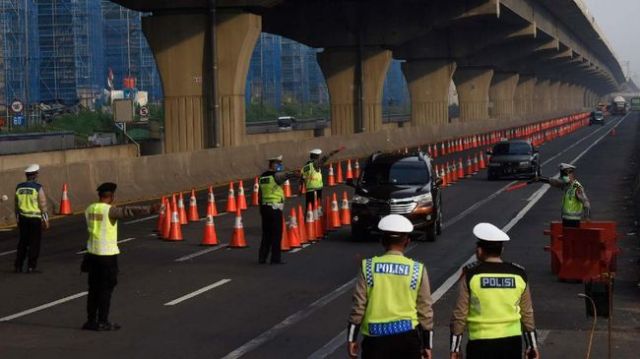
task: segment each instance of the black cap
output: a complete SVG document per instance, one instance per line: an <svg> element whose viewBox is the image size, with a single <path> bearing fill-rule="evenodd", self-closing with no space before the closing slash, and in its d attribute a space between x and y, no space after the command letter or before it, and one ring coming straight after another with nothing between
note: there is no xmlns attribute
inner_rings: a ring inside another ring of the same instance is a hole
<svg viewBox="0 0 640 359"><path fill-rule="evenodd" d="M106 182L102 184L97 188L97 192L100 194L107 193L111 192L112 193L116 191L117 185L114 183L110 182Z"/></svg>

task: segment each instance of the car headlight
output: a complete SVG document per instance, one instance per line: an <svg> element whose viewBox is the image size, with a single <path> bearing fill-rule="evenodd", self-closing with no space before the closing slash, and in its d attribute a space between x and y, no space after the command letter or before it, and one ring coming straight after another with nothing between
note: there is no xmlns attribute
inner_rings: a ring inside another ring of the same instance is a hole
<svg viewBox="0 0 640 359"><path fill-rule="evenodd" d="M527 161L523 161L519 163L519 166L522 167L526 167L530 166L531 162Z"/></svg>
<svg viewBox="0 0 640 359"><path fill-rule="evenodd" d="M433 200L431 192L423 195L414 197L414 199L413 199L417 206L418 207L433 206Z"/></svg>
<svg viewBox="0 0 640 359"><path fill-rule="evenodd" d="M354 195L354 196L352 199L352 203L356 204L360 204L364 205L368 203L369 202L369 198L358 195Z"/></svg>

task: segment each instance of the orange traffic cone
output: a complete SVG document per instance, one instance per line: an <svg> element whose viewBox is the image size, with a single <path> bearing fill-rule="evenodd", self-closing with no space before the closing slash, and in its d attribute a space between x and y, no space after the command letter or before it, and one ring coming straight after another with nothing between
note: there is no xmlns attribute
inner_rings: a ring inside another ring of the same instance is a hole
<svg viewBox="0 0 640 359"><path fill-rule="evenodd" d="M290 250L291 248L289 241L287 230L287 227L285 221L284 216L283 214L282 220L282 224L281 243L281 251L285 252Z"/></svg>
<svg viewBox="0 0 640 359"><path fill-rule="evenodd" d="M324 236L323 215L321 207L319 204L319 201L317 197L316 198L314 202L314 216L315 230L316 240L320 240Z"/></svg>
<svg viewBox="0 0 640 359"><path fill-rule="evenodd" d="M342 169L342 165L340 161L338 161L336 165L336 170L337 168L336 175L336 183L344 183L343 173Z"/></svg>
<svg viewBox="0 0 640 359"><path fill-rule="evenodd" d="M358 159L357 158L354 162L354 178L359 178L360 174L360 167Z"/></svg>
<svg viewBox="0 0 640 359"><path fill-rule="evenodd" d="M317 237L315 233L316 232L315 219L314 211L310 202L307 207L307 211L305 219L305 228L308 242L309 241L316 241Z"/></svg>
<svg viewBox="0 0 640 359"><path fill-rule="evenodd" d="M240 180L238 186L238 193L236 198L237 204L236 202L237 207L241 209L241 210L245 210L247 209L247 205L246 198L244 190L243 182L244 181Z"/></svg>
<svg viewBox="0 0 640 359"><path fill-rule="evenodd" d="M297 214L297 218L301 219L300 220L298 224L298 229L300 241L303 245L304 244L308 243L308 237L306 232L306 228L305 217L303 214L302 205L298 205Z"/></svg>
<svg viewBox="0 0 640 359"><path fill-rule="evenodd" d="M162 234L162 230L165 218L167 211L166 204L167 206L166 199L167 201L166 196L162 196L161 201L161 205L156 226L156 233L157 231L161 237Z"/></svg>
<svg viewBox="0 0 640 359"><path fill-rule="evenodd" d="M251 203L252 206L259 206L259 181L258 177L255 177L255 179L253 187Z"/></svg>
<svg viewBox="0 0 640 359"><path fill-rule="evenodd" d="M62 192L62 196L59 209L59 214L64 215L71 215L72 213L71 204L68 195L68 187L66 183L63 184Z"/></svg>
<svg viewBox="0 0 640 359"><path fill-rule="evenodd" d="M197 201L195 193L195 189L192 189L190 199L190 203L188 216L188 220L191 222L196 222L200 220L197 205Z"/></svg>
<svg viewBox="0 0 640 359"><path fill-rule="evenodd" d="M346 180L352 180L353 178L353 174L351 158L347 160L346 175Z"/></svg>
<svg viewBox="0 0 640 359"><path fill-rule="evenodd" d="M301 182L300 187L300 193L301 195L305 195L307 191L306 190L306 185L304 180L299 181Z"/></svg>
<svg viewBox="0 0 640 359"><path fill-rule="evenodd" d="M334 186L336 185L335 181L335 177L334 173L333 164L329 164L328 175L328 185L330 186Z"/></svg>
<svg viewBox="0 0 640 359"><path fill-rule="evenodd" d="M445 172L444 166L440 166L439 169L439 175L442 180L442 187L447 187L448 185L448 181L447 176Z"/></svg>
<svg viewBox="0 0 640 359"><path fill-rule="evenodd" d="M184 193L180 192L178 200L178 211L180 224L183 225L188 223L187 215L186 210L184 204L184 199L183 194Z"/></svg>
<svg viewBox="0 0 640 359"><path fill-rule="evenodd" d="M301 248L301 240L298 225L297 217L295 208L292 208L290 212L290 219L289 226L287 234L289 242L289 246L292 248Z"/></svg>
<svg viewBox="0 0 640 359"><path fill-rule="evenodd" d="M207 215L217 216L218 212L217 207L215 201L215 195L214 195L212 186L209 186L208 191L208 198Z"/></svg>
<svg viewBox="0 0 640 359"><path fill-rule="evenodd" d="M465 176L463 163L461 158L459 158L458 166L457 179L463 179Z"/></svg>
<svg viewBox="0 0 640 359"><path fill-rule="evenodd" d="M161 237L162 238L166 240L169 240L171 229L171 223L172 215L174 208L171 202L167 197L166 202L165 215L162 226Z"/></svg>
<svg viewBox="0 0 640 359"><path fill-rule="evenodd" d="M473 173L474 175L478 173L479 171L478 157L477 154L473 157Z"/></svg>
<svg viewBox="0 0 640 359"><path fill-rule="evenodd" d="M436 143L433 147L433 157L436 158L439 156L437 145Z"/></svg>
<svg viewBox="0 0 640 359"><path fill-rule="evenodd" d="M236 212L237 209L235 195L234 186L233 182L229 182L228 197L226 210L228 213L232 213Z"/></svg>
<svg viewBox="0 0 640 359"><path fill-rule="evenodd" d="M213 217L212 215L207 215L204 230L203 241L202 239L201 245L206 246L213 246L218 245L218 241Z"/></svg>
<svg viewBox="0 0 640 359"><path fill-rule="evenodd" d="M241 211L238 207L235 212L236 214L234 228L231 240L228 247L233 248L244 248L248 247L245 238L245 234L242 219Z"/></svg>
<svg viewBox="0 0 640 359"><path fill-rule="evenodd" d="M349 205L348 195L346 191L343 192L343 197L342 199L340 208L341 222L342 225L350 225L351 223L351 213Z"/></svg>
<svg viewBox="0 0 640 359"><path fill-rule="evenodd" d="M458 173L455 161L453 161L449 167L450 175L450 181L448 181L452 184L455 184L458 180Z"/></svg>
<svg viewBox="0 0 640 359"><path fill-rule="evenodd" d="M482 152L480 152L479 155L479 166L480 170L482 170L486 168L486 165L484 160L484 156Z"/></svg>
<svg viewBox="0 0 640 359"><path fill-rule="evenodd" d="M181 225L179 211L179 202L176 206L176 198L175 193L172 198L172 208L171 217L170 232L167 240L172 241L180 241L184 240L181 229Z"/></svg>
<svg viewBox="0 0 640 359"><path fill-rule="evenodd" d="M283 185L283 188L286 199L292 197L292 193L290 181L288 180L286 180Z"/></svg>
<svg viewBox="0 0 640 359"><path fill-rule="evenodd" d="M329 215L328 228L333 229L337 229L341 227L340 214L339 208L338 205L336 193L333 193L333 195L331 201Z"/></svg>

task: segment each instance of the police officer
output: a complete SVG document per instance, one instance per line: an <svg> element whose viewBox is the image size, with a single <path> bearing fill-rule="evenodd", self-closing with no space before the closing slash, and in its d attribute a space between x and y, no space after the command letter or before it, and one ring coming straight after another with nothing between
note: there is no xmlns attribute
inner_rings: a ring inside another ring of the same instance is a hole
<svg viewBox="0 0 640 359"><path fill-rule="evenodd" d="M282 162L282 155L280 155L269 159L269 169L260 175L259 182L259 191L260 211L262 223L262 236L258 259L260 264L265 264L271 252L270 264L285 264L281 259L281 250L282 228L283 214L285 195L282 186L288 179L300 176L294 172L285 172Z"/></svg>
<svg viewBox="0 0 640 359"><path fill-rule="evenodd" d="M109 322L110 301L113 290L117 283L118 267L117 258L119 253L118 242L118 220L159 212L160 205L144 206L126 206L118 208L112 205L117 187L116 183L103 183L97 189L99 201L90 205L85 212L85 217L88 231L87 252L82 263L82 270L88 273L87 321L81 328L85 330L107 331L120 329L120 325Z"/></svg>
<svg viewBox="0 0 640 359"><path fill-rule="evenodd" d="M42 185L37 182L39 171L39 164L32 164L25 169L26 181L17 185L15 199L15 213L20 235L17 250L17 254L14 266L14 270L17 274L23 271L24 261L28 256L27 273L39 273L37 265L43 228L48 230L49 226L49 222L47 210L47 201Z"/></svg>
<svg viewBox="0 0 640 359"><path fill-rule="evenodd" d="M413 224L402 215L391 214L382 218L377 226L383 233L382 243L386 251L384 255L363 260L353 296L353 304L348 325L348 353L351 358L357 358L359 349L357 341L358 330L365 336L362 342L362 358L397 358L410 359L431 358L433 319L432 300L427 272L423 264L406 257L403 254L409 242L409 235L413 230Z"/></svg>
<svg viewBox="0 0 640 359"><path fill-rule="evenodd" d="M548 183L554 187L562 189L564 193L562 201L562 216L563 226L568 227L579 227L582 218L589 219L591 207L590 202L585 192L584 188L577 180L575 174L576 166L564 163L559 164L560 178L540 178L540 181Z"/></svg>
<svg viewBox="0 0 640 359"><path fill-rule="evenodd" d="M462 359L460 349L464 328L468 325L469 337L467 348L467 359L522 359L522 345L521 338L523 331L526 344L525 358L539 358L531 297L525 270L519 265L502 261L503 243L510 239L506 233L489 223L479 223L473 229L474 236L478 239L476 251L477 262L470 264L464 268L462 276L459 281L459 293L451 320L450 359Z"/></svg>
<svg viewBox="0 0 640 359"><path fill-rule="evenodd" d="M302 173L302 177L305 183L306 191L305 195L307 209L310 203L313 207L315 199L321 200L322 198L323 179L322 168L328 161L334 155L341 151L341 149L334 150L324 157L321 157L322 153L322 149L314 149L310 151L310 159L303 167L301 171Z"/></svg>

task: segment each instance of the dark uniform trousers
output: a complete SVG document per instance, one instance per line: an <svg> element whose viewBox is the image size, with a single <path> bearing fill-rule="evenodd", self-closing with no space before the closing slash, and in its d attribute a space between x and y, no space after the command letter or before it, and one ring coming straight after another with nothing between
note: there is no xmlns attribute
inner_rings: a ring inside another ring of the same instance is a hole
<svg viewBox="0 0 640 359"><path fill-rule="evenodd" d="M320 203L318 204L322 205L321 201L322 199L322 189L317 189L319 190L313 190L306 192L305 196L306 202L305 213L310 203L313 210L314 207L314 201L316 197Z"/></svg>
<svg viewBox="0 0 640 359"><path fill-rule="evenodd" d="M576 220L564 219L562 221L564 227L577 228L581 227L580 226L580 220Z"/></svg>
<svg viewBox="0 0 640 359"><path fill-rule="evenodd" d="M18 220L19 233L19 239L16 258L14 265L16 269L22 269L26 257L28 257L28 268L36 268L40 250L40 246L42 234L42 222L41 218L33 218L20 216Z"/></svg>
<svg viewBox="0 0 640 359"><path fill-rule="evenodd" d="M117 259L117 255L101 256L91 254L87 254L88 282L89 286L87 304L87 318L89 322L108 322L111 298L113 290L117 284L118 266Z"/></svg>
<svg viewBox="0 0 640 359"><path fill-rule="evenodd" d="M394 359L398 358L409 359L422 359L422 341L417 331L413 330L405 333L377 337L365 336L362 342L362 359Z"/></svg>
<svg viewBox="0 0 640 359"><path fill-rule="evenodd" d="M510 337L497 339L473 340L468 341L467 346L467 359L521 359L523 354L521 337L519 336Z"/></svg>
<svg viewBox="0 0 640 359"><path fill-rule="evenodd" d="M282 231L283 211L280 209L274 209L273 207L266 205L260 205L260 211L262 222L262 238L259 253L259 262L265 262L271 251L271 263L277 263L281 261L281 249Z"/></svg>

